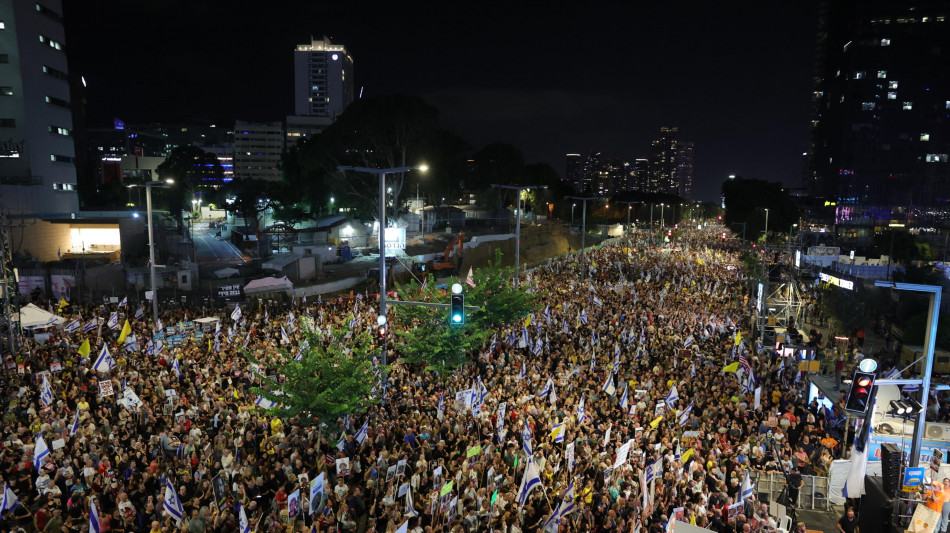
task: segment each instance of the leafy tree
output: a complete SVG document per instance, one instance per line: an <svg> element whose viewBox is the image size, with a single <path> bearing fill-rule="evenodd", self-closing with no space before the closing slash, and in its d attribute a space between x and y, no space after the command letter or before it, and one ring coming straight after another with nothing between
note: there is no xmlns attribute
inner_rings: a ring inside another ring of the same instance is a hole
<svg viewBox="0 0 950 533"><path fill-rule="evenodd" d="M372 356L377 352L369 331L351 332L337 328L331 328L331 341L316 327L308 317L302 317L298 320L304 337L311 347L303 351L299 362L284 349L279 350L284 360L278 372L287 378L281 384L259 371L255 374L262 379L262 387L251 388L254 393L279 405L264 410L268 415L286 419L296 418L300 424L312 425L318 421L332 421L351 413L363 411L377 401L370 398L375 380L372 374ZM248 359L259 366L263 364L249 354L245 354ZM352 336L346 343L341 342L348 333ZM270 369L274 373L278 373L277 369Z"/></svg>
<svg viewBox="0 0 950 533"><path fill-rule="evenodd" d="M268 181L252 179L236 179L225 186L225 194L233 199L234 210L242 216L245 225L257 233L262 216L269 209L277 204L272 197L274 190L274 184Z"/></svg>
<svg viewBox="0 0 950 533"><path fill-rule="evenodd" d="M189 197L200 187L220 184L223 179L223 171L216 156L197 147L189 146L181 146L173 149L164 162L157 167L156 172L161 179L174 179L174 183L168 188L163 190L160 196L164 199L167 208L177 224L179 233L184 234L183 211L191 208Z"/></svg>
<svg viewBox="0 0 950 533"><path fill-rule="evenodd" d="M903 343L907 345L924 346L926 330L930 327L927 317L927 313L915 315L909 318L903 330ZM938 324L937 337L935 340L936 346L946 349L950 347L950 315L941 313L938 319Z"/></svg>
<svg viewBox="0 0 950 533"><path fill-rule="evenodd" d="M502 267L502 253L496 250L496 257L487 267L475 270L473 275L474 287L463 285L466 305L479 307L475 311L468 313L464 325L449 325L448 312L445 308L394 305L390 315L400 340L400 350L407 362L413 364L425 364L428 369L439 371L441 375L464 364L468 359L469 354L482 346L499 329L516 321L538 308L538 299L523 284L516 288L511 285L514 268ZM449 303L450 295L434 287L434 283L427 283L424 289L414 279L410 284L398 286L397 290L402 300L441 303Z"/></svg>
<svg viewBox="0 0 950 533"><path fill-rule="evenodd" d="M905 229L888 229L883 232L875 235L873 242L873 252L877 255L889 255L893 249L892 262L903 263L910 261L930 261L932 256L929 244L921 241Z"/></svg>
<svg viewBox="0 0 950 533"><path fill-rule="evenodd" d="M799 221L799 212L788 193L784 189L780 183L767 182L763 180L736 177L725 181L722 186L722 193L725 198L726 211L724 218L725 225L741 236L742 229L741 225L745 222L747 239L755 240L765 229L766 215L764 210L768 208L768 226L771 232L786 233L790 226Z"/></svg>

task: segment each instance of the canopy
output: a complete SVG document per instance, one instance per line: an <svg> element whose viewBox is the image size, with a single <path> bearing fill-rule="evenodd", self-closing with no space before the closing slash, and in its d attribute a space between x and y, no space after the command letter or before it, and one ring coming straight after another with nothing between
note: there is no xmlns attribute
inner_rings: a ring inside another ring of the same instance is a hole
<svg viewBox="0 0 950 533"><path fill-rule="evenodd" d="M65 323L65 319L47 311L42 309L31 303L25 306L20 309L20 317L21 327L26 328L43 328L61 325Z"/></svg>
<svg viewBox="0 0 950 533"><path fill-rule="evenodd" d="M265 293L274 292L285 292L293 289L293 283L285 276L279 278L275 277L267 277L251 281L245 286L244 290L245 294Z"/></svg>
<svg viewBox="0 0 950 533"><path fill-rule="evenodd" d="M202 317L204 318L199 318L195 320L195 322L204 324L207 323L211 323L216 322L221 320L217 317Z"/></svg>
<svg viewBox="0 0 950 533"><path fill-rule="evenodd" d="M228 268L223 268L215 271L214 274L217 278L227 278L232 276L239 275L240 272L235 268L227 267Z"/></svg>

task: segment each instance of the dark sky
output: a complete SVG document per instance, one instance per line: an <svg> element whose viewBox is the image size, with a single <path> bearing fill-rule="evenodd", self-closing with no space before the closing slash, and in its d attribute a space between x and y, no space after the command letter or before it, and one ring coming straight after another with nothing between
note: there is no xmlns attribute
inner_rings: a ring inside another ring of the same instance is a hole
<svg viewBox="0 0 950 533"><path fill-rule="evenodd" d="M723 178L732 173L799 186L808 142L809 100L815 48L816 0L694 1L627 0L612 2L400 2L253 0L66 0L67 41L72 71L86 76L89 119L91 125L109 125L114 115L128 122L167 121L198 116L277 121L292 112L294 45L326 34L349 49L355 60L356 83L369 96L396 92L419 95L441 110L444 125L468 140L475 149L495 140L520 147L528 162L547 162L564 175L564 153L597 151L626 159L644 157L660 126L679 126L681 139L695 141L694 199L715 199Z"/></svg>

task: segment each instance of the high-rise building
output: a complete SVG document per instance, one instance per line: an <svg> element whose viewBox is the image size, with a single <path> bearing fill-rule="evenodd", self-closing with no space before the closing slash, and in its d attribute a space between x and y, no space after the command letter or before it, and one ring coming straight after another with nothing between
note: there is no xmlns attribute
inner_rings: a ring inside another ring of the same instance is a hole
<svg viewBox="0 0 950 533"><path fill-rule="evenodd" d="M254 179L276 181L282 180L281 162L284 145L284 131L282 122L259 123L240 121L235 121L234 140L233 175L235 179Z"/></svg>
<svg viewBox="0 0 950 533"><path fill-rule="evenodd" d="M677 141L676 148L674 176L674 181L677 188L676 194L681 198L687 200L691 199L693 170L693 151L694 146L693 142L683 141Z"/></svg>
<svg viewBox="0 0 950 533"><path fill-rule="evenodd" d="M0 204L10 214L22 216L76 213L79 209L71 106L61 0L14 0L0 2Z"/></svg>
<svg viewBox="0 0 950 533"><path fill-rule="evenodd" d="M650 169L646 192L665 194L675 194L676 190L675 178L674 174L676 167L675 163L678 128L661 127L659 138L651 142Z"/></svg>
<svg viewBox="0 0 950 533"><path fill-rule="evenodd" d="M566 165L565 180L578 192L583 192L583 160L581 154L566 154Z"/></svg>
<svg viewBox="0 0 950 533"><path fill-rule="evenodd" d="M287 117L287 132L288 140L295 143L311 135L317 134L332 123L354 99L354 86L353 59L343 45L332 43L328 37L319 40L311 39L311 43L298 45L294 53L295 82L294 87L295 100L294 115Z"/></svg>
<svg viewBox="0 0 950 533"><path fill-rule="evenodd" d="M646 191L649 179L649 160L644 158L637 158L627 167L628 179L627 183L630 189L636 191L641 192Z"/></svg>
<svg viewBox="0 0 950 533"><path fill-rule="evenodd" d="M811 163L805 179L806 189L816 196L837 204L839 211L860 209L862 218L886 219L911 206L947 206L950 196L950 64L950 0L930 0L912 3L881 0L826 0L821 3L812 130Z"/></svg>

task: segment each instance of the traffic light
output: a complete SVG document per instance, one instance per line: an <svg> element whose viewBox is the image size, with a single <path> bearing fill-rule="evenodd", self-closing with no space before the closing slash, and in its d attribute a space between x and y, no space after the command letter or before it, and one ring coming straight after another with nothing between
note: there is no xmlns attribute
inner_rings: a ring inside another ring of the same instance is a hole
<svg viewBox="0 0 950 533"><path fill-rule="evenodd" d="M464 307L464 297L461 284L457 283L452 285L452 290L449 320L451 325L463 325L465 320Z"/></svg>
<svg viewBox="0 0 950 533"><path fill-rule="evenodd" d="M386 338L388 331L388 321L386 315L379 315L377 319L377 336L379 340L383 340Z"/></svg>
<svg viewBox="0 0 950 533"><path fill-rule="evenodd" d="M860 372L855 372L853 378L845 409L852 412L859 413L865 413L869 405L875 377L874 373Z"/></svg>

